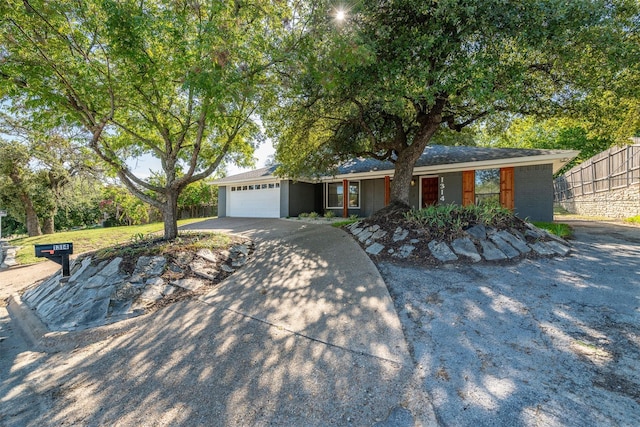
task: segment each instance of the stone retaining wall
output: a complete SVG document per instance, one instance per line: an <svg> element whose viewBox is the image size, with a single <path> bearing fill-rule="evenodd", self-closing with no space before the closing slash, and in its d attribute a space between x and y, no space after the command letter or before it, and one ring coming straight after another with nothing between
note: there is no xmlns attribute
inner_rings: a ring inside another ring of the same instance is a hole
<svg viewBox="0 0 640 427"><path fill-rule="evenodd" d="M638 183L627 187L577 196L564 200L555 202L556 206L560 206L570 212L581 215L609 217L610 218L625 218L640 215L640 183Z"/></svg>

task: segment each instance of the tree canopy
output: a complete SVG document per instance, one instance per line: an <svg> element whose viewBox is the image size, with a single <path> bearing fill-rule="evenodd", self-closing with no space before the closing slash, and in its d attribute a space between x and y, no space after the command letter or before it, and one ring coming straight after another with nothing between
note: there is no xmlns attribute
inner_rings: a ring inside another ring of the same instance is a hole
<svg viewBox="0 0 640 427"><path fill-rule="evenodd" d="M359 2L344 14L345 21L336 21L332 2L314 2L315 7L297 23L307 35L294 60L279 69L284 92L276 109L272 112L269 129L277 139L277 160L283 164L281 172L293 176L326 172L340 160L354 155L394 161L395 168L391 191L392 202L408 203L411 175L415 163L433 137L444 128L459 131L478 121L501 115L526 115L549 116L575 113L586 99L602 92L604 79L614 79L638 64L637 36L638 28L638 2L634 0L518 1L496 0L468 1L383 0L374 2ZM610 84L606 88L614 91L616 85Z"/></svg>
<svg viewBox="0 0 640 427"><path fill-rule="evenodd" d="M24 1L10 0L0 5L0 63L0 94L14 106L20 105L38 119L80 126L86 133L87 145L110 167L133 194L163 212L166 239L177 236L177 201L180 193L187 185L207 177L227 160L246 166L250 163L254 144L260 140L260 130L254 119L258 104L272 99L274 87L266 71L274 61L273 54L287 50L279 36L287 17L287 3L278 1L246 2L152 0ZM161 161L163 185L157 185L133 173L126 161L149 153Z"/></svg>

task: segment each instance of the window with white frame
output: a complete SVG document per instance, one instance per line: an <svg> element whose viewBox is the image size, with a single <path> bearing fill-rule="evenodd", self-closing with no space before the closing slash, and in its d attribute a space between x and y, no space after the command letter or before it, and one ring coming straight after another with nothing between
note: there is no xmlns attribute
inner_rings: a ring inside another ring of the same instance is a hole
<svg viewBox="0 0 640 427"><path fill-rule="evenodd" d="M326 207L330 209L333 208L335 209L344 207L344 191L342 182L326 183ZM348 191L347 198L348 208L360 208L360 181L348 181Z"/></svg>

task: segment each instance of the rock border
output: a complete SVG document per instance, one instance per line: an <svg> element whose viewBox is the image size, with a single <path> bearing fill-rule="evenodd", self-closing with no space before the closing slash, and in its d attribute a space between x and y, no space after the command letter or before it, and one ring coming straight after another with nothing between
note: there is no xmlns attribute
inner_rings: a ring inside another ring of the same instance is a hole
<svg viewBox="0 0 640 427"><path fill-rule="evenodd" d="M162 306L189 296L206 292L214 285L220 282L245 265L253 251L253 242L244 240L231 246L228 250L216 251L201 249L195 253L185 251L170 255L139 256L131 273L125 271L123 257L119 256L105 260L98 260L93 253L82 256L73 261L69 278L63 278L61 271L51 276L37 286L26 291L22 296L22 300L40 319L50 331L76 331L110 324L144 314Z"/></svg>
<svg viewBox="0 0 640 427"><path fill-rule="evenodd" d="M419 238L411 238L412 231L399 226L393 231L385 230L378 224L368 224L366 220L356 222L344 227L361 245L367 254L376 258L389 257L396 260L417 260L416 251L422 244L427 247L431 257L430 261L440 264L455 262L468 262L475 263L483 261L493 262L518 260L526 256L567 256L571 251L571 245L565 240L529 223L524 223L525 228L524 233L514 228L499 230L481 225L475 225L464 230L461 237L448 241L435 239L426 241Z"/></svg>

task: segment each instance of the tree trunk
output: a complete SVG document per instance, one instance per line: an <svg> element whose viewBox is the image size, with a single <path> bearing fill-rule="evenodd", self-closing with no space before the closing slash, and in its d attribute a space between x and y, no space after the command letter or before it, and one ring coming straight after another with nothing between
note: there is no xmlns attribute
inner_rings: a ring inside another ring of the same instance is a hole
<svg viewBox="0 0 640 427"><path fill-rule="evenodd" d="M26 193L20 192L20 198L24 206L26 217L26 224L27 232L30 237L42 235L38 217L32 202L30 198Z"/></svg>
<svg viewBox="0 0 640 427"><path fill-rule="evenodd" d="M390 190L390 204L395 205L399 204L402 205L410 206L409 197L414 168L417 161L420 158L429 142L439 127L439 120L437 115L436 120L431 121L424 125L420 132L416 136L411 144L400 151L394 167L394 175Z"/></svg>
<svg viewBox="0 0 640 427"><path fill-rule="evenodd" d="M54 226L54 217L52 216L48 216L50 217L45 217L43 220L43 225L42 230L43 234L53 234L55 233Z"/></svg>
<svg viewBox="0 0 640 427"><path fill-rule="evenodd" d="M176 238L178 234L178 229L177 222L178 212L177 203L179 192L170 188L166 195L166 202L162 210L164 226L164 240L171 240Z"/></svg>

